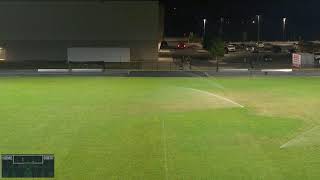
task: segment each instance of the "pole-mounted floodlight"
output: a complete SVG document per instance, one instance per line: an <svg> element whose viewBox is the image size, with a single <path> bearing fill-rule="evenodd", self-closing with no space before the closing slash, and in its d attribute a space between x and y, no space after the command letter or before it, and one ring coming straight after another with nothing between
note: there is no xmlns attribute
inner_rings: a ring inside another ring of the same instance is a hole
<svg viewBox="0 0 320 180"><path fill-rule="evenodd" d="M203 38L205 38L206 30L206 25L207 19L203 19Z"/></svg>
<svg viewBox="0 0 320 180"><path fill-rule="evenodd" d="M283 23L285 26L287 18L283 18Z"/></svg>
<svg viewBox="0 0 320 180"><path fill-rule="evenodd" d="M260 42L260 25L261 15L256 15L257 19L257 29L258 27L257 34L257 42Z"/></svg>
<svg viewBox="0 0 320 180"><path fill-rule="evenodd" d="M285 17L282 19L283 23L283 39L285 42L286 38L286 28L287 18Z"/></svg>

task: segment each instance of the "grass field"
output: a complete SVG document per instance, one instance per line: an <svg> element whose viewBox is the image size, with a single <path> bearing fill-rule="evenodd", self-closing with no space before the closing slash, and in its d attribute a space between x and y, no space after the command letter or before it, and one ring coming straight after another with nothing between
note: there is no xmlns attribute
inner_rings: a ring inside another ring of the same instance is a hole
<svg viewBox="0 0 320 180"><path fill-rule="evenodd" d="M128 78L81 77L1 77L0 82L0 154L37 154L54 153L56 158L55 179L77 180L86 179L118 179L175 180L204 179L283 180L320 179L320 79L315 77L283 78L256 78L250 77L238 78Z"/></svg>

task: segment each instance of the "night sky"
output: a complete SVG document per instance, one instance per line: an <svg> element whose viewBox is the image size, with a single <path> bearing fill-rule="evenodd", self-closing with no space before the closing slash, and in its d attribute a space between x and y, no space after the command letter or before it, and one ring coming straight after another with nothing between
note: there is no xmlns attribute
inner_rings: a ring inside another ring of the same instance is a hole
<svg viewBox="0 0 320 180"><path fill-rule="evenodd" d="M239 40L243 39L243 31L247 32L247 40L255 40L256 36L257 26L251 23L255 19L255 15L261 15L262 17L261 23L262 39L267 40L282 40L283 36L282 29L282 18L284 17L288 18L286 29L286 38L292 40L296 40L300 38L307 40L312 39L320 39L320 0L260 0L204 0L185 1L163 0L163 4L165 4L166 18L165 17L166 22L165 31L167 36L180 36L185 33L194 32L201 37L203 24L202 19L204 18L208 19L207 30L210 33L216 33L219 29L221 25L219 20L222 16L229 21L229 24L224 24L223 26L225 38L232 40Z"/></svg>
<svg viewBox="0 0 320 180"><path fill-rule="evenodd" d="M252 23L255 19L256 15L261 15L261 36L262 40L283 40L283 27L282 18L287 17L286 34L286 40L297 40L301 39L308 40L320 40L320 0L188 0L159 0L165 6L165 32L166 36L181 36L193 32L199 36L202 36L203 28L203 18L208 19L206 31L209 34L216 34L220 31L222 27L225 40L244 40L244 32L247 40L257 40L257 24ZM67 0L70 1L109 1L107 0ZM45 1L43 0L9 0L12 1ZM225 20L222 25L220 20L222 16ZM0 0L0 1L9 1L7 0Z"/></svg>

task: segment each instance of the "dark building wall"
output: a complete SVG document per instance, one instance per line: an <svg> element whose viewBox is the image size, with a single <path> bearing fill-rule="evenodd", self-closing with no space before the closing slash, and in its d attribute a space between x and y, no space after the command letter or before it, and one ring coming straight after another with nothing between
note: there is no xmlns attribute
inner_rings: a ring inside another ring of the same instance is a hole
<svg viewBox="0 0 320 180"><path fill-rule="evenodd" d="M2 47L4 47L6 51L6 61L40 61L67 61L67 49L73 47L113 47L125 48L130 47L131 61L153 61L157 60L158 56L158 41L120 41L90 41L86 40L82 41L47 41L49 40L37 41L26 40L22 41L8 41L2 42Z"/></svg>
<svg viewBox="0 0 320 180"><path fill-rule="evenodd" d="M159 24L159 3L156 1L107 1L103 3L99 2L60 2L0 2L0 21L2 25L0 29L0 43L6 50L7 60L51 60L66 59L67 47L85 47L89 46L98 47L123 47L131 49L131 60L153 60L157 59L157 48L160 30Z"/></svg>
<svg viewBox="0 0 320 180"><path fill-rule="evenodd" d="M165 24L165 7L164 3L160 3L159 6L159 32L160 40L163 40L165 35L164 36Z"/></svg>

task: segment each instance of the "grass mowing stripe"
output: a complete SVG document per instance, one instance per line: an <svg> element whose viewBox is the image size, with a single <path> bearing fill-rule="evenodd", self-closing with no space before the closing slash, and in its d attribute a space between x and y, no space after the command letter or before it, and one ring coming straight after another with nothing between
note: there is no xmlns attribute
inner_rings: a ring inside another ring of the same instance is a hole
<svg viewBox="0 0 320 180"><path fill-rule="evenodd" d="M165 180L166 180L170 179L168 177L168 165L167 158L168 160L167 155L167 145L166 134L165 125L165 121L163 118L162 123L162 128L163 144L164 158L164 162L165 176Z"/></svg>
<svg viewBox="0 0 320 180"><path fill-rule="evenodd" d="M273 180L287 179L294 180L306 179L315 180L319 179L320 157L319 151L320 145L320 107L320 79L307 77L299 78L263 78L259 77L215 78L131 78L77 77L11 77L9 78L0 78L0 139L1 153L54 153L58 160L55 168L57 180L64 179L133 179L171 180L178 179L250 179ZM215 96L210 92L243 104L246 108L240 108L232 103ZM282 149L278 148L284 143L297 136L298 138ZM209 81L221 83L226 89L219 88ZM299 137L298 135L316 126L318 127ZM206 93L188 89L188 87L206 91Z"/></svg>

